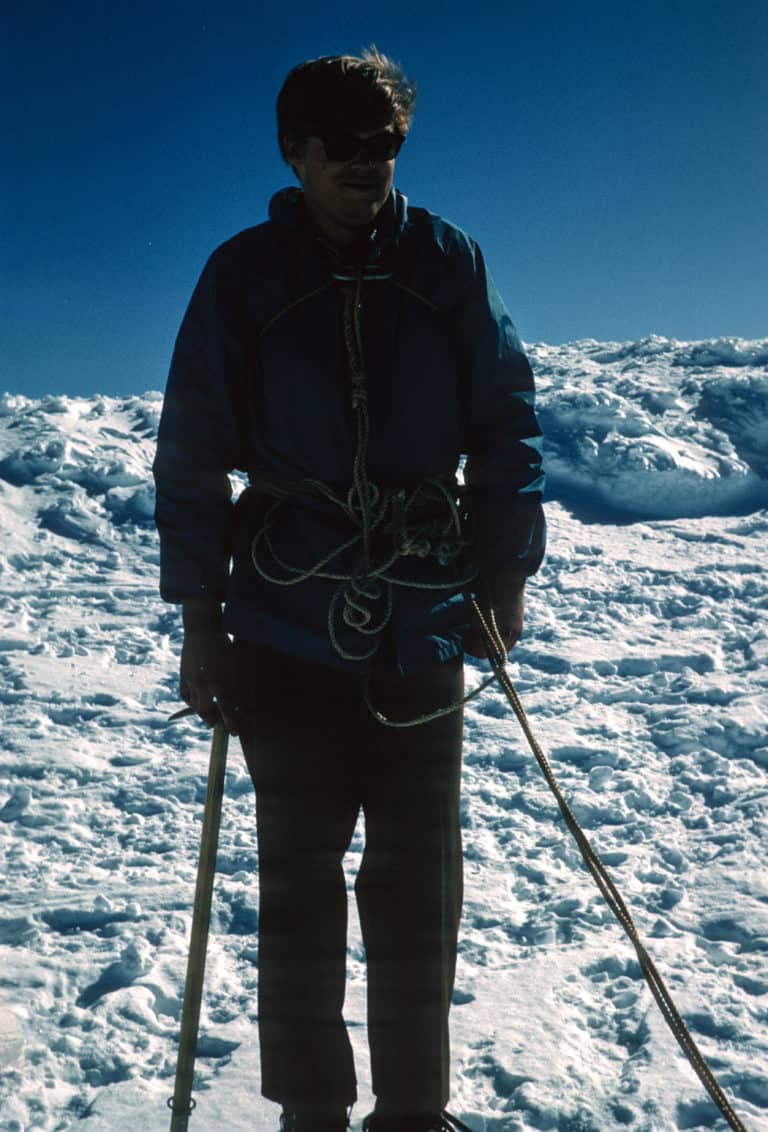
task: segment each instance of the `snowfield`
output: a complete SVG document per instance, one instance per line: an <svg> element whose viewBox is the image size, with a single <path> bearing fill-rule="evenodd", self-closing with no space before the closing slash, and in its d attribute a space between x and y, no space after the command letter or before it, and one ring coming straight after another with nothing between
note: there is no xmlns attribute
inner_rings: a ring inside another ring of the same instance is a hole
<svg viewBox="0 0 768 1132"><path fill-rule="evenodd" d="M695 1037L750 1132L768 1132L768 575L768 342L733 339L687 343L653 337L639 342L530 346L547 443L550 549L543 570L530 585L526 634L511 658L511 675L572 807L610 871ZM150 473L162 396L0 399L0 1129L4 1132L161 1132L168 1128L210 734L196 721L168 723L177 701L178 613L159 601ZM450 1108L478 1132L668 1132L727 1128L681 1054L641 977L634 952L594 887L502 694L493 687L466 708L464 813L466 896L453 1019L454 1093ZM256 993L258 978L257 853L252 789L236 742L231 743L191 1130L274 1132L279 1112L259 1095ZM361 1075L355 1128L371 1105L364 1017L364 961L355 916L349 944L348 1017ZM347 859L351 883L363 848L360 828ZM469 664L470 686L484 673Z"/></svg>

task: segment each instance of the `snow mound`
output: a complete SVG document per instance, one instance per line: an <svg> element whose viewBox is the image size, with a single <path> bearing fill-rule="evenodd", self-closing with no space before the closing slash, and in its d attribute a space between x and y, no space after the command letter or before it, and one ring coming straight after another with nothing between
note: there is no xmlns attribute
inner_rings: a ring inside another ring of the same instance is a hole
<svg viewBox="0 0 768 1132"><path fill-rule="evenodd" d="M530 353L537 379L540 417L545 437L545 454L549 496L592 518L675 518L748 513L768 505L768 340L751 342L733 338L686 344L654 336L638 342L611 344L588 341L560 346L531 346Z"/></svg>
<svg viewBox="0 0 768 1132"><path fill-rule="evenodd" d="M99 507L108 512L126 513L125 500L135 495L144 498L162 401L161 393L148 393L142 397L89 399L61 397L34 400L6 394L0 400L0 480L17 487L31 486L61 495L69 506L59 501L58 509L74 515L91 511L94 516ZM147 519L144 502L129 514L132 519ZM88 500L98 501L96 507L89 505Z"/></svg>

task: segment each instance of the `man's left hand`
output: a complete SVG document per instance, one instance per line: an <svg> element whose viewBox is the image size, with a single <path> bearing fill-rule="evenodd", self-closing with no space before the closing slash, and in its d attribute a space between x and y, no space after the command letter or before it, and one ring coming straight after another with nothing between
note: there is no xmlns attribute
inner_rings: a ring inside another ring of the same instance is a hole
<svg viewBox="0 0 768 1132"><path fill-rule="evenodd" d="M491 600L496 623L507 653L511 651L522 635L524 622L524 592L525 580L517 576L509 578L497 577L490 585ZM475 658L485 659L488 655L484 637L480 626L474 613L470 610L471 624L464 643L464 652Z"/></svg>

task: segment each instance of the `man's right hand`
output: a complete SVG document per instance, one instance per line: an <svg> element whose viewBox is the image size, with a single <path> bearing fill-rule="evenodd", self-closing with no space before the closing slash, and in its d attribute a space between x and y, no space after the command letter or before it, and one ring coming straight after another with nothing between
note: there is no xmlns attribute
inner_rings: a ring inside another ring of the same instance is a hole
<svg viewBox="0 0 768 1132"><path fill-rule="evenodd" d="M181 699L191 707L207 725L212 726L221 718L228 731L234 735L238 735L241 713L237 664L234 646L221 626L221 608L219 603L206 598L196 598L183 602L184 638L181 657L179 691Z"/></svg>

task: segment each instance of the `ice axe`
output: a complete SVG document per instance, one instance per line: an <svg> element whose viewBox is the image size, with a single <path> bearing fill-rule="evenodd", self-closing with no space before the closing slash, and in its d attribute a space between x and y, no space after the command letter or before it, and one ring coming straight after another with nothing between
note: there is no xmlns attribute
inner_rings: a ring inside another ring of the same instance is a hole
<svg viewBox="0 0 768 1132"><path fill-rule="evenodd" d="M212 740L193 914L190 945L185 985L174 1093L167 1103L172 1112L170 1132L187 1132L189 1118L196 1105L191 1096L197 1043L217 851L226 766L229 734L221 719L214 725ZM194 713L192 709L183 709L170 718L174 720Z"/></svg>

